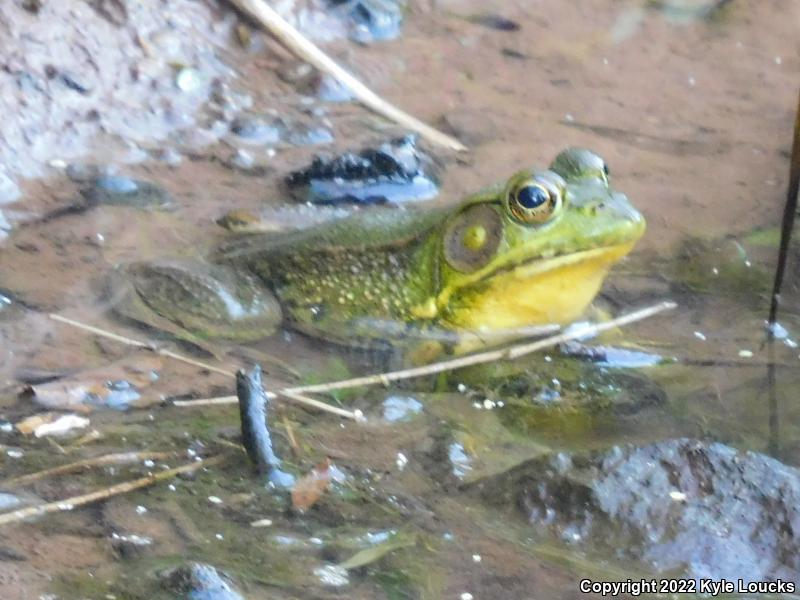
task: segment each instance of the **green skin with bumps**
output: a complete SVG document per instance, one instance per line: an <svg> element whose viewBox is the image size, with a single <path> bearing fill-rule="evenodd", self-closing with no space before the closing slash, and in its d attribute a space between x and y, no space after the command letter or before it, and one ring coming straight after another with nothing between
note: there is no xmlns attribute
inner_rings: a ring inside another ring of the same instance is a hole
<svg viewBox="0 0 800 600"><path fill-rule="evenodd" d="M369 345L391 341L403 329L450 331L495 328L500 324L515 326L563 321L590 302L610 265L628 252L644 230L644 220L623 195L610 189L603 160L586 150L572 149L562 152L547 171L522 170L503 184L473 195L457 205L429 210L379 208L355 212L346 218L299 231L242 235L223 244L211 257L212 266L204 265L202 277L196 277L189 262L166 273L155 263L137 263L129 270L138 296L136 314L126 314L153 325L142 311L149 310L202 338L221 336L240 342L268 336L282 319L291 327L320 338L349 345ZM552 210L527 223L511 207L521 188L532 183L551 191ZM547 303L570 304L572 296L560 292L550 299L545 292L554 286L537 287L533 284L555 273L574 273L582 279L569 284L576 294L575 307L547 307ZM226 269L225 299L220 300L210 269ZM600 272L584 290L581 283L591 261ZM155 286L148 282L148 269L163 281ZM546 310L540 311L529 294L537 294ZM231 311L230 294L242 305ZM278 303L265 299L271 290ZM180 293L171 293L169 279Z"/></svg>

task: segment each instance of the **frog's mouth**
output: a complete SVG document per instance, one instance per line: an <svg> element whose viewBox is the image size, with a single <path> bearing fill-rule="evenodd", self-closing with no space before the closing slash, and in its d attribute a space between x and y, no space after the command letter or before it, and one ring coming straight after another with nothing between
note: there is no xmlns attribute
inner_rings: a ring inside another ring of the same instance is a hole
<svg viewBox="0 0 800 600"><path fill-rule="evenodd" d="M452 327L490 330L551 323L566 324L580 317L598 292L610 268L631 251L635 241L546 257L537 256L507 264L466 282L443 289L438 296L436 303L442 318Z"/></svg>
<svg viewBox="0 0 800 600"><path fill-rule="evenodd" d="M529 278L552 271L585 262L607 262L609 266L617 262L629 253L635 245L635 241L626 243L594 248L587 250L566 253L549 256L536 256L501 267L490 273L486 274L477 282L493 278L504 273L511 273L520 278Z"/></svg>
<svg viewBox="0 0 800 600"><path fill-rule="evenodd" d="M512 261L505 265L487 272L482 272L473 280L468 280L461 283L457 288L461 289L480 285L505 274L512 274L519 279L526 279L581 263L592 262L606 263L610 266L617 262L631 251L635 244L635 241L599 247L586 250L547 255L535 255L520 260ZM446 298L458 290L454 289L444 289L440 295L446 294Z"/></svg>

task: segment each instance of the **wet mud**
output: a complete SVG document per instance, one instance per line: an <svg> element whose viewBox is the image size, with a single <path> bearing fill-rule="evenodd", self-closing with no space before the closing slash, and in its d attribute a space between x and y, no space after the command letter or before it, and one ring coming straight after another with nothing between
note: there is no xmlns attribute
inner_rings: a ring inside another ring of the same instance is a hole
<svg viewBox="0 0 800 600"><path fill-rule="evenodd" d="M623 366L617 354L583 359L558 352L527 357L517 379L455 376L437 384L333 393L327 400L368 415L362 425L281 403L269 407L272 441L286 471L300 479L327 459L339 472L305 513L255 474L242 449L236 406L178 407L171 401L235 394L233 377L161 358L54 322L47 314L57 313L210 361L168 335L114 316L102 286L118 264L155 259L194 260L231 234L214 221L271 229L295 228L341 216L341 207L309 206L288 195L283 179L310 164L315 154L356 152L408 134L354 104L223 4L170 1L166 11L152 3L43 3L37 12L13 2L0 18L0 31L19 44L4 54L0 104L8 115L0 127L0 501L6 508L59 500L206 457L223 457L220 464L94 505L3 528L0 544L0 596L12 598L170 598L199 577L231 598L576 598L578 580L657 576L662 568L697 575L654 545L620 559L604 545L625 527L612 519L603 534L571 542L535 526L495 498L484 499L468 490L523 463L563 454L609 453L615 445L649 461L680 438L693 438L725 472L738 473L733 456L764 478L800 465L800 413L796 407L800 278L790 277L780 324L785 330L772 349L764 345L764 322L786 179L799 60L796 39L800 8L793 2L694 2L691 11L675 2L506 2L490 11L477 0L412 1L367 40L359 20L358 3L280 2L279 10L383 96L468 143L471 152L458 156L419 142L440 168L438 204L453 202L524 167L543 166L567 145L593 148L608 162L614 187L625 192L648 220L648 231L632 255L614 269L597 303L614 313L670 296L680 304L675 312L610 334L595 343L658 359L647 365ZM266 388L338 379L375 370L336 347L284 330L247 348L225 344L222 366L232 372L265 354L289 364L262 362ZM12 478L105 453L163 451L161 458L85 469L16 486ZM62 437L22 434L14 425L45 412L80 415L91 423ZM771 483L750 478L752 515L764 515ZM137 399L112 408L100 400L131 398L116 382L134 383ZM783 529L772 538L776 555L798 541ZM778 386L771 397L765 385L765 367L774 362ZM731 502L737 492L716 486L720 503ZM783 574L777 561L753 577ZM76 45L76 22L91 32Z"/></svg>

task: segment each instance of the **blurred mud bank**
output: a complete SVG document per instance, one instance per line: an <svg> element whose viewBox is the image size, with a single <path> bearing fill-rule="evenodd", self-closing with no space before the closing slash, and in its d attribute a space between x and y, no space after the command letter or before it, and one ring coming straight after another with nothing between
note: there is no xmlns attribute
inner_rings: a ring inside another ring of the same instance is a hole
<svg viewBox="0 0 800 600"><path fill-rule="evenodd" d="M20 179L44 176L92 150L103 152L110 162L125 163L144 161L153 145L176 131L194 128L207 132L211 141L226 132L225 117L252 106L252 98L243 94L232 99L226 84L237 77L237 66L243 55L263 53L268 39L243 19L227 2L179 0L90 0L70 3L17 1L5 3L0 18L0 112L9 117L0 121L0 205L20 199ZM274 2L276 9L309 38L325 41L347 37L360 40L387 37L386 31L377 28L371 36L370 13L355 3L317 0L293 1ZM386 25L387 14L374 23ZM393 26L399 29L399 11Z"/></svg>

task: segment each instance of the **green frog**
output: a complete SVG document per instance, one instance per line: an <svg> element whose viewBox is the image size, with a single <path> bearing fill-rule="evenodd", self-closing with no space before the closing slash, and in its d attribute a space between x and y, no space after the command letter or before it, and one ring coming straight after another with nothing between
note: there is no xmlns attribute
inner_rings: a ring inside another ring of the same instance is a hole
<svg viewBox="0 0 800 600"><path fill-rule="evenodd" d="M511 176L506 182L470 196L457 204L430 210L379 208L357 211L343 218L295 231L239 234L222 244L203 263L176 259L126 265L116 271L125 278L128 292L117 308L125 315L194 341L224 338L242 343L270 335L281 323L315 337L342 344L370 347L412 337L445 341L455 353L466 352L519 329L548 324L565 325L582 315L598 292L611 266L629 253L646 228L643 217L624 196L611 188L605 162L590 150L571 148L559 154L547 170L525 169Z"/></svg>

